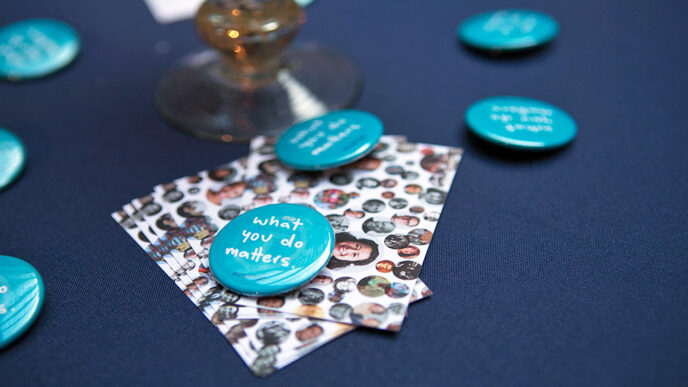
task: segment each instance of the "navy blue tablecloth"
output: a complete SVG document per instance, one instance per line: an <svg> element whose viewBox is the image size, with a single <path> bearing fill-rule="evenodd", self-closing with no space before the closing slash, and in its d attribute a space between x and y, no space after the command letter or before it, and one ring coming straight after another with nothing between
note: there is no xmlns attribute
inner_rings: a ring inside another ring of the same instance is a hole
<svg viewBox="0 0 688 387"><path fill-rule="evenodd" d="M320 0L311 7L299 40L325 44L355 58L365 76L365 85L357 107L380 115L389 133L404 134L414 141L463 146L466 152L421 275L436 294L412 308L402 331L398 335L359 330L323 347L265 380L256 379L221 335L109 217L110 212L157 184L246 155L248 146L205 142L174 130L159 117L152 102L156 83L176 59L201 45L189 21L164 26L155 23L142 1L5 1L0 8L0 25L28 17L53 17L74 25L84 40L80 56L68 69L45 79L18 84L0 83L0 125L18 133L26 143L30 160L20 181L0 194L0 253L26 259L44 275L47 299L41 316L25 337L0 353L1 385L64 385L87 384L306 385L678 385L688 381L688 165L686 1L416 1ZM572 146L549 155L520 155L488 147L468 135L461 115L477 99L504 94L538 98L565 109L578 121L579 134ZM561 34L551 46L530 55L494 59L470 52L456 43L455 28L462 19L481 11L508 6L540 9L560 21ZM159 41L169 42L170 51L160 54L154 49Z"/></svg>

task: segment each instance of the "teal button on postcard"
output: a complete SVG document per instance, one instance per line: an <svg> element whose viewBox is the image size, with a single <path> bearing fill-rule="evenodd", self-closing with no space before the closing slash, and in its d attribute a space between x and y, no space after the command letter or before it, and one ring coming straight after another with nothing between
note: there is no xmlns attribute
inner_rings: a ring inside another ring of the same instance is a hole
<svg viewBox="0 0 688 387"><path fill-rule="evenodd" d="M488 98L475 103L468 108L465 114L465 120L470 130L481 138L497 145L527 150L548 150L564 146L573 140L577 132L577 125L571 116L564 111L550 104L537 100L519 97L506 96Z"/></svg>
<svg viewBox="0 0 688 387"><path fill-rule="evenodd" d="M44 286L40 274L28 263L20 259L8 256L0 255L0 348L5 347L24 333L35 321L42 307L44 298Z"/></svg>
<svg viewBox="0 0 688 387"><path fill-rule="evenodd" d="M343 110L334 112L294 125L281 135L275 146L275 152L280 161L287 166L300 170L320 170L348 164L365 156L374 148L383 132L383 124L377 117L367 112L354 110Z"/></svg>
<svg viewBox="0 0 688 387"><path fill-rule="evenodd" d="M227 288L239 294L255 296L280 294L293 289L311 280L328 262L334 247L334 232L328 220L317 211L303 205L291 204L274 204L257 208L239 216L226 225L217 235L210 249L209 260L211 270L218 281Z"/></svg>
<svg viewBox="0 0 688 387"><path fill-rule="evenodd" d="M0 30L0 76L12 80L18 80L34 78L44 76L54 72L68 65L77 55L80 45L80 40L76 31L68 25L60 21L48 19L27 19L4 26Z"/></svg>
<svg viewBox="0 0 688 387"><path fill-rule="evenodd" d="M481 50L496 51L510 51L527 49L546 44L555 38L559 30L558 23L549 15L535 11L515 9L505 9L479 14L471 17L462 22L458 29L459 39L465 44Z"/></svg>
<svg viewBox="0 0 688 387"><path fill-rule="evenodd" d="M21 172L24 166L26 158L25 149L21 140L14 134L0 127L0 191L2 189L14 181Z"/></svg>

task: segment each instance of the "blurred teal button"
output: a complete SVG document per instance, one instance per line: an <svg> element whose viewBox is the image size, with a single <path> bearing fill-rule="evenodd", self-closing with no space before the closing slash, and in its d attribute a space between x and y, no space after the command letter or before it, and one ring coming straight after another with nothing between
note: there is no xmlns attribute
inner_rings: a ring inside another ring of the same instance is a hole
<svg viewBox="0 0 688 387"><path fill-rule="evenodd" d="M313 0L296 0L296 3L300 5L301 7L305 7L309 5L315 1Z"/></svg>
<svg viewBox="0 0 688 387"><path fill-rule="evenodd" d="M471 17L462 22L458 29L458 38L465 44L480 50L495 51L512 51L528 49L543 45L553 40L559 32L559 26L555 19L548 15L537 11L517 9L506 9L478 14Z"/></svg>
<svg viewBox="0 0 688 387"><path fill-rule="evenodd" d="M80 40L76 31L70 26L60 21L48 19L27 19L10 24L0 28L0 76L12 80L18 80L36 78L50 74L68 65L76 56L80 47Z"/></svg>
<svg viewBox="0 0 688 387"><path fill-rule="evenodd" d="M383 124L375 115L366 112L355 110L344 110L334 112L294 125L281 135L275 146L275 152L279 160L284 164L297 170L321 170L348 164L363 157L373 149L379 140L383 132Z"/></svg>
<svg viewBox="0 0 688 387"><path fill-rule="evenodd" d="M8 256L0 255L0 348L7 346L19 337L33 324L41 310L44 298L44 286L40 275L33 266L20 259Z"/></svg>
<svg viewBox="0 0 688 387"><path fill-rule="evenodd" d="M234 219L219 232L210 248L209 257L210 268L217 280L227 288L239 294L255 296L260 295L272 295L286 292L310 281L327 263L334 248L334 232L328 220L317 211L303 205L291 204L275 204L263 206L247 212Z"/></svg>
<svg viewBox="0 0 688 387"><path fill-rule="evenodd" d="M553 105L537 100L519 97L507 96L489 98L478 101L469 107L465 114L466 123L471 131L482 139L501 146L526 150L548 150L564 146L573 140L577 133L577 125L569 114Z"/></svg>
<svg viewBox="0 0 688 387"><path fill-rule="evenodd" d="M0 127L0 191L14 181L21 172L24 166L26 158L26 154L24 146L21 140L14 134Z"/></svg>

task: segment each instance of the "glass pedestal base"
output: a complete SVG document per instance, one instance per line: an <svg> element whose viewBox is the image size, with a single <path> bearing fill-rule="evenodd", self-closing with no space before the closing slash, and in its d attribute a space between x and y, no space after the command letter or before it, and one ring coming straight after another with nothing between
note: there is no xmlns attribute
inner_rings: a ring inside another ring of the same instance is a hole
<svg viewBox="0 0 688 387"><path fill-rule="evenodd" d="M279 71L275 81L255 89L243 89L223 75L222 59L218 52L210 49L186 56L159 83L156 94L156 105L162 116L175 127L201 138L225 142L246 142L258 135L276 136L295 123L332 111L349 107L358 96L361 86L360 72L350 60L342 55L313 45L293 46L285 55L284 65Z"/></svg>

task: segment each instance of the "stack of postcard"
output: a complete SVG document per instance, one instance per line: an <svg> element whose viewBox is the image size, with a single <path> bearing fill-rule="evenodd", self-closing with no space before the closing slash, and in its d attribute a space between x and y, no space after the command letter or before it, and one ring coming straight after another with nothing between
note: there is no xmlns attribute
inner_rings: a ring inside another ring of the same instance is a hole
<svg viewBox="0 0 688 387"><path fill-rule="evenodd" d="M373 152L352 164L324 171L308 172L291 170L280 163L274 154L274 138L257 137L251 143L249 156L196 174L155 186L152 193L133 200L112 214L113 218L219 330L256 375L265 376L359 326L399 332L410 303L428 296L432 293L418 277L439 218L462 155L461 149L444 146L408 142L401 136L383 136ZM224 289L214 278L208 263L209 249L217 232L239 215L254 208L273 203L293 203L308 206L320 212L330 221L335 233L335 249L326 267L309 283L280 296L258 297L241 296ZM346 260L341 254L360 254L356 261Z"/></svg>

